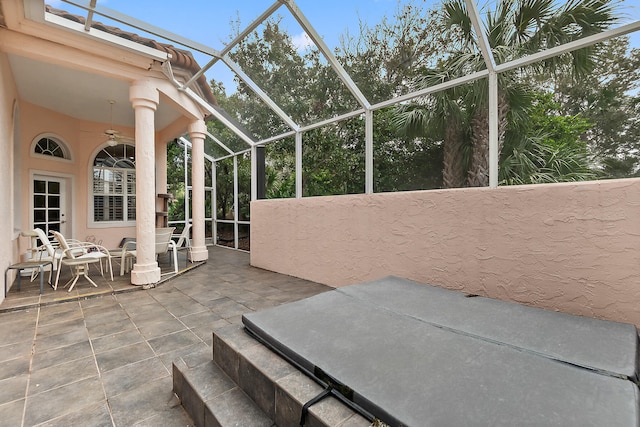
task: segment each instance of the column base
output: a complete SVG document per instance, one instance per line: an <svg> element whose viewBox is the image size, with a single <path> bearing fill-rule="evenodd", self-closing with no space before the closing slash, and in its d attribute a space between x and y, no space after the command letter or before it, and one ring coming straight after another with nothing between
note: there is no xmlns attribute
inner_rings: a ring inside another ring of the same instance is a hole
<svg viewBox="0 0 640 427"><path fill-rule="evenodd" d="M206 261L208 258L208 251L205 245L200 247L193 247L191 250L190 260L194 262L199 261Z"/></svg>
<svg viewBox="0 0 640 427"><path fill-rule="evenodd" d="M156 261L155 263L145 265L141 264L134 264L134 268L131 272L131 283L134 285L146 285L159 282L161 277L161 271Z"/></svg>

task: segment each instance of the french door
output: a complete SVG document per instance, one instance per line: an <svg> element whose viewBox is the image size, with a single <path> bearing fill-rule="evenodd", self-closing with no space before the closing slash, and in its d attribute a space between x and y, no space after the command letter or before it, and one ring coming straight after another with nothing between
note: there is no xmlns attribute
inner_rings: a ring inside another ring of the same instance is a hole
<svg viewBox="0 0 640 427"><path fill-rule="evenodd" d="M41 228L48 235L51 230L67 235L67 198L66 190L67 184L64 178L39 175L34 175L32 185L32 217L33 228Z"/></svg>

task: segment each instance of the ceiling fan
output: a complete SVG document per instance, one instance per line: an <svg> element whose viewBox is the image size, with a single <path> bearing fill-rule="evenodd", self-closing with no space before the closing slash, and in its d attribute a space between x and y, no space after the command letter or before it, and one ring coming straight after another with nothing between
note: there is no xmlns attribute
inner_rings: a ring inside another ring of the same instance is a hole
<svg viewBox="0 0 640 427"><path fill-rule="evenodd" d="M106 129L103 133L108 137L109 145L111 146L115 146L119 143L133 143L134 139L130 137L123 136L120 132L114 129L113 124L113 105L117 102L111 99L107 101L110 103L110 128Z"/></svg>

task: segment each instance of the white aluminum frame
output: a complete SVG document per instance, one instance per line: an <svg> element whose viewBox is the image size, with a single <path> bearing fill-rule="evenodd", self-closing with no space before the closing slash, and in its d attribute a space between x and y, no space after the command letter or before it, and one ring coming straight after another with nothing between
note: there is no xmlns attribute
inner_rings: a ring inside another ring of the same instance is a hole
<svg viewBox="0 0 640 427"><path fill-rule="evenodd" d="M498 74L614 38L640 30L640 20L578 40L502 64L496 64L486 37L478 8L474 0L465 0L469 16L472 22L487 69L424 89L371 105L300 9L294 0L277 0L220 51L103 6L98 5L96 1L61 0L64 2L86 10L88 27L96 14L213 57L204 67L185 84L179 83L173 76L167 57L154 50L148 52L139 47L132 47L130 42L120 38L107 37L102 33L91 30L89 34L109 42L118 44L130 49L135 48L163 62L163 70L175 85L247 143L247 149L236 152L210 134L211 138L224 149L233 157L254 149L258 145L263 146L295 134L296 148L296 198L302 198L302 158L303 132L312 129L360 115L365 114L365 194L373 193L373 115L374 111L486 77L489 83L489 187L498 187ZM360 106L357 110L303 126L296 123L254 82L228 57L228 53L242 40L284 5L317 47ZM240 78L292 131L258 141L253 140L200 97L190 88L198 78L219 60ZM64 19L51 16L46 21L78 30ZM252 164L252 179L251 200L256 199L256 167ZM40 10L30 1L28 10L35 16L34 10Z"/></svg>

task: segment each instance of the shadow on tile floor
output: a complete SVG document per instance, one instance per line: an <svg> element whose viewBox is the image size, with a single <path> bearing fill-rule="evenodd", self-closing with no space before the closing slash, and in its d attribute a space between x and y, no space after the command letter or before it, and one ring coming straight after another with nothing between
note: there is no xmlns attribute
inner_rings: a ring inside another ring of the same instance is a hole
<svg viewBox="0 0 640 427"><path fill-rule="evenodd" d="M125 279L106 285L98 272L93 272L98 289L83 281L69 295L65 290L48 288L40 297L38 283L23 280L21 292L12 290L0 307L0 426L185 426L194 425L172 393L171 363L176 357L187 356L212 360L212 332L227 325L240 323L242 314L305 298L332 289L323 285L251 267L248 253L211 246L207 262L162 282L154 289L144 290L133 286Z"/></svg>

